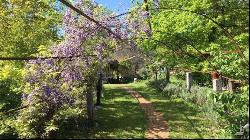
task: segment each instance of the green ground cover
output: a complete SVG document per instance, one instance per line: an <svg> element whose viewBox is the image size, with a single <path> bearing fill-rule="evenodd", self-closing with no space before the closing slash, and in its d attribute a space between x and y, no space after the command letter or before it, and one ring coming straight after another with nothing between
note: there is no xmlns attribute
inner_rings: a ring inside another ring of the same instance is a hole
<svg viewBox="0 0 250 140"><path fill-rule="evenodd" d="M199 138L199 139L214 138L231 138L224 130L220 128L217 123L206 119L203 115L205 113L200 110L194 104L190 103L187 102L180 98L172 99L168 97L159 91L147 85L147 81L143 81L135 84L129 84L133 89L137 91L145 98L153 103L154 108L158 111L162 112L167 121L169 126L170 136L171 139L182 138L194 139Z"/></svg>
<svg viewBox="0 0 250 140"><path fill-rule="evenodd" d="M97 120L98 126L96 130L95 131L95 137L102 138L145 138L145 133L147 124L145 116L143 111L139 106L138 102L128 93L126 91L119 88L119 85L114 85L107 84L105 87L104 93L104 97L102 100L102 108L97 110Z"/></svg>
<svg viewBox="0 0 250 140"><path fill-rule="evenodd" d="M81 139L85 138L96 139L130 139L132 138L141 139L145 138L145 133L147 125L146 119L143 111L139 106L138 102L128 93L124 90L119 88L119 85L114 85L106 84L104 87L104 97L102 98L101 107L97 109L96 127L92 129L87 129L83 125L79 124L77 131L74 126L65 129L67 135L61 136L64 138L70 138Z"/></svg>

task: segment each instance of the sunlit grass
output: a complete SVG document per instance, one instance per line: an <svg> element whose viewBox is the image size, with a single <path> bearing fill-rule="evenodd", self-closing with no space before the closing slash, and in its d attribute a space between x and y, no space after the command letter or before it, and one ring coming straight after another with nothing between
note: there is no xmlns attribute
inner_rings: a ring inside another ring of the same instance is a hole
<svg viewBox="0 0 250 140"><path fill-rule="evenodd" d="M128 93L124 90L116 88L120 86L114 85L110 85L108 84L104 86L105 88L104 93L104 97L102 100L102 108L97 110L97 119L98 127L92 131L95 133L94 138L104 138L117 139L124 138L122 139L131 138L145 138L145 134L147 123L144 114L143 110L140 108L138 102Z"/></svg>
<svg viewBox="0 0 250 140"><path fill-rule="evenodd" d="M191 103L188 103L183 100L179 98L175 99L171 99L165 96L160 92L146 85L147 81L141 81L141 82L134 84L135 83L128 84L131 86L137 91L145 98L153 103L154 108L158 111L162 112L169 125L170 137L172 139L184 139L186 138L191 139L222 138L231 138L224 131L224 130L219 128L216 123L210 121L205 119L201 114L202 114L198 108Z"/></svg>
<svg viewBox="0 0 250 140"><path fill-rule="evenodd" d="M104 92L104 98L102 98L102 103L101 108L97 110L97 126L93 129L89 129L88 131L82 130L83 134L78 132L71 134L75 136L72 138L88 138L117 139L144 138L147 127L146 117L143 110L140 107L137 101L128 93L124 90L120 89L122 85L114 85L106 84ZM202 112L193 104L187 102L180 98L172 99L168 98L160 92L146 85L146 81L142 81L135 84L129 84L132 88L140 93L143 97L152 102L154 107L156 111L162 112L164 116L168 123L170 134L170 139L196 139L219 138L231 138L228 134L223 131L218 124L206 119L202 114L206 112Z"/></svg>
<svg viewBox="0 0 250 140"><path fill-rule="evenodd" d="M87 129L84 125L84 120L78 121L79 125L77 130L72 126L65 129L65 134L58 138L77 139L133 139L131 138L141 139L145 138L145 132L147 128L147 122L143 110L139 106L138 102L128 93L124 90L120 89L120 85L104 85L104 96L101 100L101 108L96 110L96 127Z"/></svg>

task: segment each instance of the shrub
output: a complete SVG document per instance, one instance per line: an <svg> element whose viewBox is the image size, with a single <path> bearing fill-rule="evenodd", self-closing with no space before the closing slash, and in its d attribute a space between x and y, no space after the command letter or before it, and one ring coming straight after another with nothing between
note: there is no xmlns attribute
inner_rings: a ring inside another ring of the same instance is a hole
<svg viewBox="0 0 250 140"><path fill-rule="evenodd" d="M211 88L205 87L201 87L197 85L192 86L191 90L189 93L186 88L185 82L174 82L176 83L165 84L163 91L163 95L168 97L171 99L181 98L190 103L197 105L203 113L201 114L208 119L214 121L212 122L218 123L232 135L234 135L240 128L240 121L242 125L247 124L249 118L248 114L249 106L248 108L249 100L248 94L249 90L248 86L244 87L241 94L237 94L233 93L225 92L218 93L213 91ZM163 86L159 79L158 81L151 81L149 86L153 86L157 89L161 89Z"/></svg>
<svg viewBox="0 0 250 140"><path fill-rule="evenodd" d="M17 82L15 81L13 81L9 79L4 79L6 80L0 80L0 111L5 111L20 106L21 102L21 97L20 90L16 88L13 87L17 86Z"/></svg>
<svg viewBox="0 0 250 140"><path fill-rule="evenodd" d="M172 83L168 84L168 85L164 87L163 92L164 94L170 97L176 98L181 96L179 95L186 91L182 90L185 89L183 87L179 87L179 85L173 84Z"/></svg>
<svg viewBox="0 0 250 140"><path fill-rule="evenodd" d="M148 73L146 68L141 68L140 70L139 68L138 74L141 80L146 80L148 77Z"/></svg>
<svg viewBox="0 0 250 140"><path fill-rule="evenodd" d="M155 80L149 81L148 85L149 83L149 87L150 86L155 88L160 91L163 91L165 86L169 83L168 82L166 79L158 79L160 80Z"/></svg>
<svg viewBox="0 0 250 140"><path fill-rule="evenodd" d="M205 74L198 72L194 72L192 73L193 79L193 84L197 85L202 86L212 87L211 80L212 82L211 76L209 74Z"/></svg>
<svg viewBox="0 0 250 140"><path fill-rule="evenodd" d="M20 89L16 88L18 84L18 81L10 78L5 78L7 79L1 79L0 82L0 139L3 138L14 139L18 138L18 137L17 133L14 128L13 125L15 122L15 120L16 114L11 114L7 115L3 114L2 113L11 109L16 108L21 105L21 98Z"/></svg>

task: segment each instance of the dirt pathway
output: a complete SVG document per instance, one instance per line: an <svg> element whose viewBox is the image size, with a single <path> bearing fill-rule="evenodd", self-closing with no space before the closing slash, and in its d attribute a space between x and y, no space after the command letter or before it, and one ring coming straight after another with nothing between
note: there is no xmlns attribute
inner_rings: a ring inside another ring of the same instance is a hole
<svg viewBox="0 0 250 140"><path fill-rule="evenodd" d="M128 87L127 86L123 86L124 90L125 88L127 92L131 93L133 97L135 97L138 101L142 109L144 109L145 112L149 121L148 122L148 129L146 133L146 138L151 139L169 139L169 135L167 123L164 118L162 113L160 112L155 111L155 110L152 105L152 103L141 96L138 92L134 91Z"/></svg>

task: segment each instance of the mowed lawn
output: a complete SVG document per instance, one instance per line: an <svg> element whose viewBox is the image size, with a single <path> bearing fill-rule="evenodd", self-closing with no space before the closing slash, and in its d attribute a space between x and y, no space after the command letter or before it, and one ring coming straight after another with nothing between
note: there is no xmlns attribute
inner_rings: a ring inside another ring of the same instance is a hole
<svg viewBox="0 0 250 140"><path fill-rule="evenodd" d="M129 84L133 89L137 91L145 98L153 103L154 108L158 111L162 112L164 114L164 118L167 120L169 128L170 134L170 138L173 139L203 139L220 138L224 139L225 138L231 138L225 131L221 129L212 122L208 120L207 120L201 115L202 113L198 108L193 106L192 104L188 103L181 99L173 99L171 100L160 92L150 87L146 84L146 80L142 82L134 84Z"/></svg>
<svg viewBox="0 0 250 140"><path fill-rule="evenodd" d="M96 114L97 112L97 126L93 129L85 130L81 130L81 133L77 132L73 134L73 136L69 138L82 138L101 139L146 139L145 135L147 128L147 119L143 111L140 107L138 101L135 99L128 93L125 90L121 89L122 85L110 84L104 84L104 96L101 101L102 103L101 108L97 109ZM212 122L202 117L200 110L188 103L181 99L173 99L171 100L160 92L147 85L145 81L140 83L132 84L127 84L136 91L137 91L146 99L152 102L155 109L163 114L168 124L171 139L197 139L232 138Z"/></svg>
<svg viewBox="0 0 250 140"><path fill-rule="evenodd" d="M145 133L147 128L147 123L146 119L144 115L144 111L140 108L138 103L136 99L135 99L128 93L124 90L119 88L119 85L115 85L108 84L104 85L104 96L102 99L102 103L101 108L97 110L97 126L95 130L93 130L94 135L91 136L94 138L117 139L121 139L121 138L125 139L138 138L145 138Z"/></svg>

